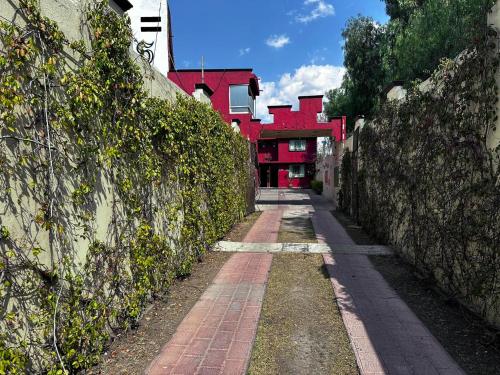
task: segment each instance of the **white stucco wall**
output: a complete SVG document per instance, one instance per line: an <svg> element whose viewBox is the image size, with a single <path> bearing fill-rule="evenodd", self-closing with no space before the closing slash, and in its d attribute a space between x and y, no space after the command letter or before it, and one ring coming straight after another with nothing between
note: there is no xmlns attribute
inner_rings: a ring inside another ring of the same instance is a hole
<svg viewBox="0 0 500 375"><path fill-rule="evenodd" d="M138 42L143 41L154 44L150 49L154 54L154 59L153 64L160 73L166 76L169 70L169 61L170 55L168 30L169 26L168 21L168 5L167 0L129 0L134 7L126 13L130 18L134 37ZM142 22L140 17L160 17L160 22ZM161 27L161 31L157 32L145 32L140 29L145 26L148 27ZM134 49L136 48L137 42L134 40Z"/></svg>

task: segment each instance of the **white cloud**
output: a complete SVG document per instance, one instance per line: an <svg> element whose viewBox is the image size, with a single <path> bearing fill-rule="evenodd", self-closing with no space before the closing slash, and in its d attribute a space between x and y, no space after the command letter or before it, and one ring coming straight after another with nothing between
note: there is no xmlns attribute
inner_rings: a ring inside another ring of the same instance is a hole
<svg viewBox="0 0 500 375"><path fill-rule="evenodd" d="M269 37L266 41L266 44L271 47L278 49L283 47L291 42L289 37L284 34L280 34L282 35L273 35Z"/></svg>
<svg viewBox="0 0 500 375"><path fill-rule="evenodd" d="M311 5L315 7L306 14L300 14L295 17L296 21L303 23L308 23L319 18L335 15L335 10L332 4L329 3L324 0L305 0L303 5Z"/></svg>
<svg viewBox="0 0 500 375"><path fill-rule="evenodd" d="M345 71L344 67L329 65L303 65L297 69L292 73L284 73L277 82L260 82L261 93L257 100L257 116L265 122L270 120L267 107L269 105L275 105L292 104L295 110L298 109L298 96L309 95L318 95L323 94L331 89L340 87Z"/></svg>
<svg viewBox="0 0 500 375"><path fill-rule="evenodd" d="M247 54L251 51L251 48L249 47L245 47L247 48L241 48L239 51L239 56L243 56Z"/></svg>

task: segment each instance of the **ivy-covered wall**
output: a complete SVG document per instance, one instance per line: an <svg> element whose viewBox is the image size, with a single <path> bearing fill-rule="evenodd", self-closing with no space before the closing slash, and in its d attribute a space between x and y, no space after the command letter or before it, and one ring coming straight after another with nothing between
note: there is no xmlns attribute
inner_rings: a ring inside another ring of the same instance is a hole
<svg viewBox="0 0 500 375"><path fill-rule="evenodd" d="M500 148L497 113L498 91L495 80L498 75L499 50L496 30L485 29L484 38L477 41L456 59L444 61L431 79L421 84L413 83L402 100L388 100L371 121L367 121L360 135L357 183L352 184L351 153L346 153L343 162L343 188L346 192L344 209L351 209L352 186L356 186L360 222L366 229L383 242L392 244L402 256L417 267L423 275L432 279L445 291L494 325L500 328Z"/></svg>
<svg viewBox="0 0 500 375"><path fill-rule="evenodd" d="M105 1L43 1L41 10L36 0L15 0L0 3L0 164L0 374L20 374L46 371L50 374L74 373L95 364L106 346L115 334L136 324L144 308L152 299L165 293L174 278L189 273L192 264L248 210L252 169L249 143L236 133L208 106L180 94L172 100L177 89L130 51L132 33L127 20L110 10ZM46 17L50 10L60 17L67 13L67 19L56 22Z"/></svg>

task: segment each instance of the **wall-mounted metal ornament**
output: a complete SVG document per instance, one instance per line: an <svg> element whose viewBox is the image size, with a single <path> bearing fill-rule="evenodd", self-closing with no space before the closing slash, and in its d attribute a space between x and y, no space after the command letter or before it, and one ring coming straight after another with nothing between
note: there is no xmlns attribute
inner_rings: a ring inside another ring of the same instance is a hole
<svg viewBox="0 0 500 375"><path fill-rule="evenodd" d="M150 49L154 46L154 42L150 42L150 43L143 41L141 41L137 43L136 49L137 53L147 61L150 65L153 63L154 59L154 52Z"/></svg>

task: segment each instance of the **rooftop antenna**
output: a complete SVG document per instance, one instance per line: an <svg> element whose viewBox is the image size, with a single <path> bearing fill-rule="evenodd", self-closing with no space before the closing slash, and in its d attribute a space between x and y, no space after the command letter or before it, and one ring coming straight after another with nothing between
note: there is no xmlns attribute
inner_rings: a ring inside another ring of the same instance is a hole
<svg viewBox="0 0 500 375"><path fill-rule="evenodd" d="M202 54L201 61L201 68L202 80L202 84L204 84L205 83L204 78L204 58Z"/></svg>

